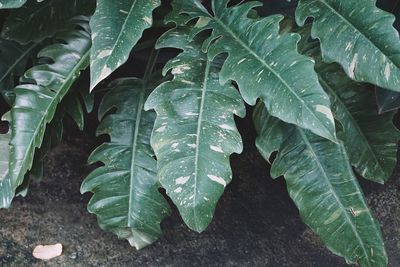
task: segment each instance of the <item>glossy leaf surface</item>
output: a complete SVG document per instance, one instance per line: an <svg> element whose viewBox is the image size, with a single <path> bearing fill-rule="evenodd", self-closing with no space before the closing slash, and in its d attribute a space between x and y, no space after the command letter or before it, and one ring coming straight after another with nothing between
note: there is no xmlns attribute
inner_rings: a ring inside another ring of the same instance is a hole
<svg viewBox="0 0 400 267"><path fill-rule="evenodd" d="M234 121L234 114L243 117L245 113L244 104L237 90L228 83L221 85L219 79L220 63L207 58L206 54L201 51L201 42L197 37L192 43L187 40L187 28L178 28L167 33L158 43L158 47L172 47L179 48L184 51L166 65L164 72L171 71L174 76L174 80L162 84L152 93L146 103L146 109L155 109L157 116L151 141L158 160L158 174L162 185L178 208L183 219L190 228L199 232L203 231L211 221L217 202L225 188L232 178L229 157L232 153L242 153L242 141Z"/></svg>
<svg viewBox="0 0 400 267"><path fill-rule="evenodd" d="M314 19L312 30L312 38L318 38L321 42L323 59L328 62L338 62L343 68L348 76L355 80L374 84L384 88L400 92L400 41L399 34L393 26L395 19L393 15L377 8L375 0L362 1L356 0L300 0L296 13L296 20L301 27L309 16Z"/></svg>
<svg viewBox="0 0 400 267"><path fill-rule="evenodd" d="M260 97L272 115L282 120L310 130L319 135L335 141L335 127L328 97L319 84L317 76L313 68L313 61L308 57L301 55L297 52L297 43L301 37L297 34L289 33L279 33L282 16L276 15L258 19L252 19L248 17L249 12L261 4L257 2L249 2L227 8L228 0L213 0L213 14L208 13L199 0L188 1L184 0L174 0L174 12L187 14L192 18L198 18L197 23L193 29L193 34L209 29L212 29L212 36L208 39L203 48L207 49L210 59L222 53L227 53L228 57L224 63L220 75L221 82L232 80L237 82L242 96L247 103L253 106Z"/></svg>
<svg viewBox="0 0 400 267"><path fill-rule="evenodd" d="M389 112L380 116L376 104L374 91L367 88L365 84L358 83L350 79L339 65L335 63L329 64L323 62L320 50L317 42L308 42L310 34L306 33L299 45L301 51L306 54L311 56L316 60L316 64L315 68L321 84L331 98L333 115L341 124L341 128L338 132L338 137L342 140L350 159L351 163L356 169L359 174L369 180L381 183L385 182L390 178L396 164L397 158L397 144L400 139L400 133L392 122L395 112Z"/></svg>
<svg viewBox="0 0 400 267"><path fill-rule="evenodd" d="M362 266L374 267L387 265L387 257L379 227L372 215L364 199L363 194L351 167L343 143L336 144L328 140L295 126L287 124L271 117L263 106L259 104L254 115L255 123L259 133L257 143L261 150L263 155L269 157L268 153L276 149L278 150L278 154L272 166L271 173L272 177L285 176L288 192L298 208L304 222L321 237L327 247L334 253L343 257L350 263L358 263ZM264 148L262 143L277 145ZM267 127L266 122L274 129ZM282 140L280 145L276 140Z"/></svg>
<svg viewBox="0 0 400 267"><path fill-rule="evenodd" d="M27 0L0 0L0 9L14 8L18 8L25 4Z"/></svg>
<svg viewBox="0 0 400 267"><path fill-rule="evenodd" d="M160 186L157 175L157 161L153 158L154 153L150 145L150 138L156 115L153 111L143 111L145 100L156 84L134 78L118 79L109 85L110 90L104 97L99 109L99 115L102 120L97 132L99 134L109 134L110 142L104 143L95 150L90 157L90 164L100 160L105 166L96 169L86 178L81 187L82 194L91 190L94 194L88 205L89 211L96 214L100 225L102 229L111 231L120 237L128 240L131 245L139 249L152 243L161 235L160 223L170 212L169 205L158 190ZM118 110L113 114L103 116L115 108Z"/></svg>
<svg viewBox="0 0 400 267"><path fill-rule="evenodd" d="M57 106L69 90L74 81L79 77L80 71L86 68L89 62L90 36L88 32L81 30L75 30L73 31L60 33L57 37L62 43L53 44L45 48L39 52L38 57L44 59L44 58L51 59L52 63L39 65L35 66L27 71L24 75L25 84L17 86L14 90L16 96L14 105L11 110L11 130L12 136L11 141L10 160L9 171L5 179L10 181L11 187L13 191L21 184L25 175L32 165L35 149L40 147L45 132L46 126L53 119ZM0 192L0 197L7 208L11 202L13 195L5 195L4 192ZM85 21L81 21L78 23L85 23Z"/></svg>
<svg viewBox="0 0 400 267"><path fill-rule="evenodd" d="M144 30L151 27L153 21L152 16L153 10L160 5L160 0L99 0L97 4L97 8L95 13L91 19L90 23L93 34L92 36L93 44L91 56L91 89L93 89L98 83L106 78L115 70L127 61L131 51L141 37Z"/></svg>

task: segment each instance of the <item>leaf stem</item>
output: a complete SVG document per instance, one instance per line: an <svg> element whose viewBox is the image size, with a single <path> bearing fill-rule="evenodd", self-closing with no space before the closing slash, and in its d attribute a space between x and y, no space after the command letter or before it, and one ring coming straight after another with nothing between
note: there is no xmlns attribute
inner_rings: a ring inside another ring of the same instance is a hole
<svg viewBox="0 0 400 267"><path fill-rule="evenodd" d="M144 76L143 80L146 85L155 67L159 53L159 50L153 49L152 50L150 54L149 58L144 75Z"/></svg>
<svg viewBox="0 0 400 267"><path fill-rule="evenodd" d="M137 44L134 48L134 52L136 52L147 49L147 48L154 47L154 45L157 39L153 39L145 41L144 41L140 43Z"/></svg>

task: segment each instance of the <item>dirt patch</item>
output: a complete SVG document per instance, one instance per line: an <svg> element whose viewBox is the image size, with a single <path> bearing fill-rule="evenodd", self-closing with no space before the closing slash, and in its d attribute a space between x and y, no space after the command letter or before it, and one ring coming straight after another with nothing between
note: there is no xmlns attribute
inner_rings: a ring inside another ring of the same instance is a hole
<svg viewBox="0 0 400 267"><path fill-rule="evenodd" d="M252 146L247 143L244 154L232 158L234 180L227 188L217 208L214 220L208 229L202 234L197 234L187 229L175 210L172 216L163 222L164 236L153 245L138 252L126 242L100 230L95 217L86 211L86 205L90 197L89 193L82 196L79 192L80 183L93 168L85 164L88 155L94 144L90 143L85 136L71 138L54 149L45 161L45 178L41 183L31 185L27 198L16 198L11 210L0 210L0 266L194 266L320 266L329 267L346 266L344 260L335 256L325 249L319 239L301 222L296 209L287 194L284 181L280 179L275 181L269 178L267 165ZM400 266L400 183L398 173L389 185L384 187L363 182L368 201L382 226L390 261L390 266ZM52 244L61 242L64 247L64 255L46 262L38 261L31 254L34 247L40 244Z"/></svg>

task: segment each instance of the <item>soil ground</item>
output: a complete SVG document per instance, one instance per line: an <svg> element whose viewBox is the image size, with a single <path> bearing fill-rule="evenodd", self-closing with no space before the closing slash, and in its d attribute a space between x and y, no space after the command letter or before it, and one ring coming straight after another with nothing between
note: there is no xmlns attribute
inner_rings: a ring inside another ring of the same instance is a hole
<svg viewBox="0 0 400 267"><path fill-rule="evenodd" d="M217 207L214 220L207 230L201 234L190 231L185 226L175 210L172 216L163 222L164 235L158 242L140 251L129 246L128 242L103 231L98 227L95 216L88 213L85 207L91 195L80 195L79 190L80 183L94 167L86 164L87 156L95 145L88 136L73 133L50 153L45 162L45 176L42 182L31 185L27 198L15 198L11 210L0 210L0 266L7 266L302 266L319 266L328 267L347 266L344 260L334 255L324 247L320 240L301 222L297 210L288 196L283 179L273 180L268 176L269 168L249 140L245 142L245 151L240 157L236 155L232 157L234 180L227 188ZM361 182L368 201L382 227L390 262L389 266L400 266L400 172L396 171L390 183L384 186ZM34 247L40 244L52 244L60 242L64 245L63 256L45 262L34 259L31 254Z"/></svg>

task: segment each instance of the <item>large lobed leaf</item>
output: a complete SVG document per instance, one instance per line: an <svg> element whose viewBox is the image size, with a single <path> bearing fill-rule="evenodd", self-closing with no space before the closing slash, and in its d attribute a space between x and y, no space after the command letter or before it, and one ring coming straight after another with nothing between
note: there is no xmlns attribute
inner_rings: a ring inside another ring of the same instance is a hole
<svg viewBox="0 0 400 267"><path fill-rule="evenodd" d="M312 56L316 61L315 69L318 74L319 80L321 84L330 97L332 104L332 109L335 118L341 122L341 128L338 132L338 137L342 140L350 158L351 163L361 175L368 179L376 182L383 183L390 178L395 166L397 159L397 144L400 139L400 133L392 123L395 112L389 112L380 116L376 104L374 91L367 90L366 85L358 83L350 79L339 65L335 63L330 64L323 62L318 42L314 41L310 42L310 27L307 27L301 30L303 38L299 44L300 51L305 54Z"/></svg>
<svg viewBox="0 0 400 267"><path fill-rule="evenodd" d="M185 13L193 19L198 18L197 23L194 27L193 34L208 29L212 29L212 35L203 46L208 52L210 59L222 53L227 53L228 57L224 63L220 75L221 82L232 80L237 82L242 96L247 103L254 105L257 98L261 98L272 115L284 121L298 125L328 139L335 140L335 127L328 97L319 84L317 76L313 68L313 61L308 57L301 55L297 52L297 43L301 37L297 34L291 33L279 33L282 16L277 15L258 19L249 19L249 12L261 4L257 2L250 2L235 6L227 7L229 0L212 0L213 14L209 13L202 5L199 0L188 1L184 0L174 0L174 9L176 13Z"/></svg>
<svg viewBox="0 0 400 267"><path fill-rule="evenodd" d="M34 0L29 2L21 8L11 11L3 26L2 33L3 38L14 40L20 43L25 44L32 42L37 42L53 35L63 29L67 30L71 25L67 22L72 18L81 15L91 15L95 8L95 0L54 0L38 1Z"/></svg>
<svg viewBox="0 0 400 267"><path fill-rule="evenodd" d="M83 130L84 125L83 116L83 107L84 103L81 102L77 93L73 88L63 99L58 106L55 114L51 122L47 125L40 148L35 150L34 158L32 164L32 166L28 173L25 174L22 184L17 187L15 194L17 196L21 196L25 197L28 193L29 187L32 181L39 182L43 179L44 161L51 148L57 145L61 142L63 133L63 121L67 114L72 118L80 129Z"/></svg>
<svg viewBox="0 0 400 267"><path fill-rule="evenodd" d="M391 14L379 9L375 5L377 0L368 0L364 1L356 0L300 0L296 13L296 19L298 24L302 26L308 17L313 17L314 21L312 31L312 36L321 40L322 53L324 60L328 62L338 62L344 69L348 76L355 80L359 81L372 83L381 87L396 91L400 91L400 43L399 34L393 26L396 17Z"/></svg>
<svg viewBox="0 0 400 267"><path fill-rule="evenodd" d="M16 188L22 183L25 175L32 165L35 149L40 147L45 132L46 126L52 120L58 105L79 75L81 70L85 69L89 65L90 41L90 34L83 30L75 30L61 33L56 38L62 42L56 44L50 45L39 52L38 57L45 61L49 60L53 63L38 65L33 67L24 74L24 81L27 83L19 86L14 89L15 95L15 102L11 110L11 134L12 132L9 170L5 178L11 185L8 191L0 190L0 197L3 201L1 207L9 207ZM87 19L81 18L73 21L79 25L83 25L87 24Z"/></svg>
<svg viewBox="0 0 400 267"><path fill-rule="evenodd" d="M259 136L256 143L265 158L269 158L271 152L278 150L278 154L272 166L271 173L273 177L284 175L289 193L299 210L303 221L314 231L319 235L329 249L336 254L342 256L350 263L358 263L362 266L378 267L387 265L387 258L380 230L365 201L360 187L350 165L345 149L341 141L337 144L298 127L281 122L269 115L264 106L260 103L255 112L254 117ZM263 144L269 144L266 148Z"/></svg>
<svg viewBox="0 0 400 267"><path fill-rule="evenodd" d="M110 142L104 143L95 150L90 157L89 163L100 161L106 165L95 170L86 178L81 187L82 194L91 190L94 194L88 205L89 211L96 214L100 225L102 229L112 231L120 237L127 239L131 245L139 249L152 243L161 235L160 223L170 212L169 205L158 190L160 186L157 175L157 164L150 143L150 138L156 115L152 112L143 110L145 100L156 85L147 81L134 78L118 79L109 85L110 90L104 97L99 109L100 118L104 117L96 133L110 135ZM116 112L110 115L103 116L116 107Z"/></svg>
<svg viewBox="0 0 400 267"><path fill-rule="evenodd" d="M151 27L153 21L152 16L153 10L161 4L160 0L99 0L97 3L97 8L95 13L91 19L90 23L93 34L92 36L93 44L91 56L91 90L101 81L108 77L116 69L126 62L132 49L141 37L144 30Z"/></svg>
<svg viewBox="0 0 400 267"><path fill-rule="evenodd" d="M191 229L200 232L206 228L212 219L216 204L225 188L232 178L229 157L232 153L242 153L242 141L234 121L233 114L243 117L245 113L244 103L236 89L228 83L220 85L218 75L220 68L220 64L218 60L211 61L201 50L201 41L197 38L190 43L187 38L188 28L178 28L170 31L159 40L158 48L171 47L182 49L184 51L167 64L164 71L172 70L174 79L159 86L149 97L145 105L145 109L155 109L157 116L152 136L151 143L158 160L158 174L162 185L177 207L184 221Z"/></svg>

